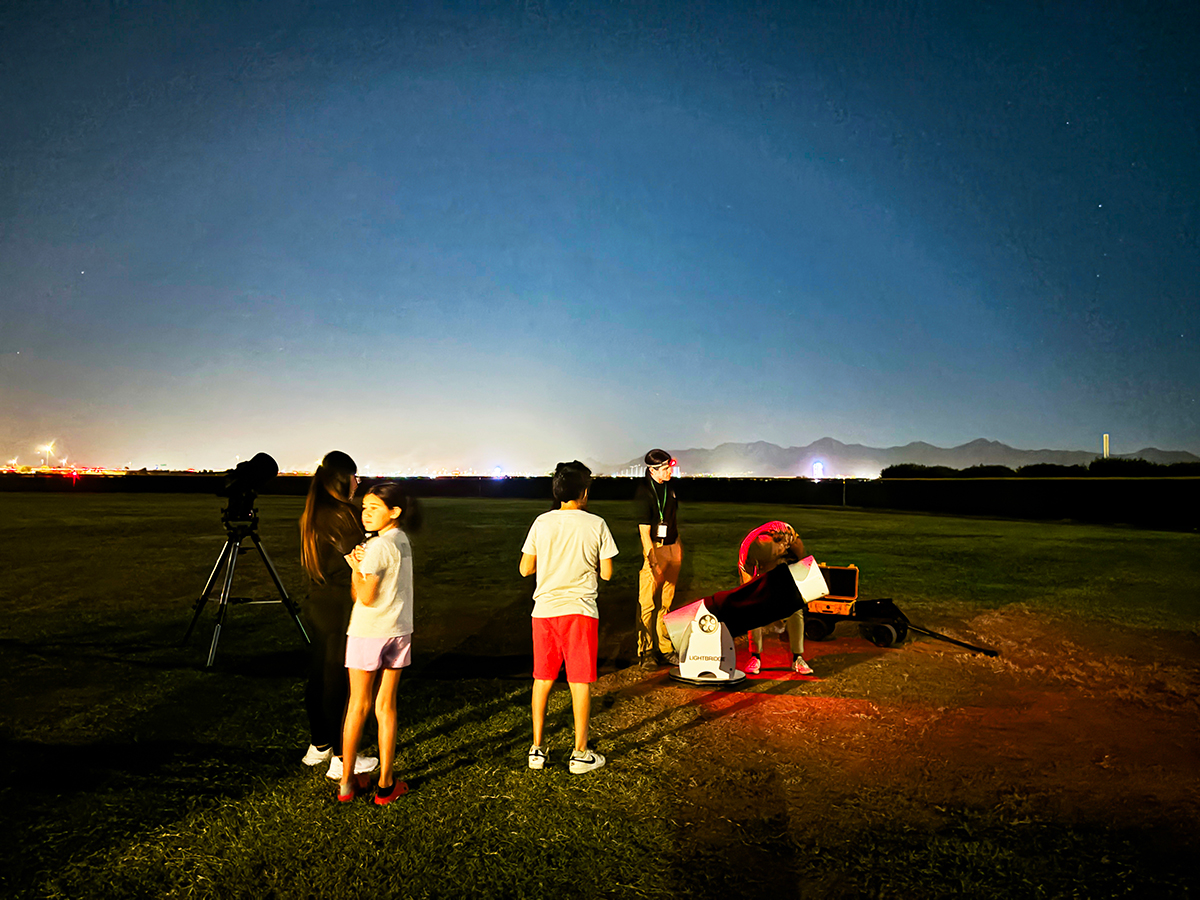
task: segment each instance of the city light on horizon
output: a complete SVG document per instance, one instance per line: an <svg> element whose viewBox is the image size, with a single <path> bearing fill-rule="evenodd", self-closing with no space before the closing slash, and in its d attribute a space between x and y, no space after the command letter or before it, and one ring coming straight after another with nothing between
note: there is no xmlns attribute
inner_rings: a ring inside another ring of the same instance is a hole
<svg viewBox="0 0 1200 900"><path fill-rule="evenodd" d="M727 443L713 449L696 448L682 449L672 442L655 441L672 448L674 477L707 478L807 478L815 480L871 480L879 478L882 470L901 463L963 469L980 465L998 465L1013 471L1032 463L1086 467L1099 456L1086 450L1025 450L982 439L953 448L940 448L926 443L913 451L918 456L910 456L906 447L877 448L845 444L826 436L805 447L786 448L761 442ZM465 464L394 462L367 457L352 442L341 445L357 461L360 478L510 478L537 477L551 474L556 460L539 465ZM164 459L149 465L133 460L117 466L94 461L81 461L79 456L49 454L23 466L17 453L3 467L8 473L65 472L120 474L154 473L209 474L232 470L257 447L252 444L226 457L225 464L174 464ZM596 477L641 478L647 473L639 452L635 462L615 463L595 459L584 450L576 449L560 458L586 458ZM1119 455L1128 459L1143 458L1156 465L1197 462L1194 454L1146 449ZM319 465L318 460L299 465L276 456L276 449L268 444L260 449L275 460L281 475L311 476ZM61 437L35 447L41 454L59 447ZM765 454L764 447L774 447Z"/></svg>

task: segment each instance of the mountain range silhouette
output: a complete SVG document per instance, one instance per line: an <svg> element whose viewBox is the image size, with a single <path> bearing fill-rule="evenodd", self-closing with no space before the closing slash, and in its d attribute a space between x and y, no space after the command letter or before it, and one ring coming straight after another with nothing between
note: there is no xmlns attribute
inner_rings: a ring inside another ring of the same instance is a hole
<svg viewBox="0 0 1200 900"><path fill-rule="evenodd" d="M806 446L785 448L769 442L723 443L714 448L693 448L671 451L678 461L681 474L690 476L765 477L814 476L875 478L885 467L906 463L962 469L976 465L1001 465L1013 468L1038 463L1085 466L1101 454L1093 451L1040 449L1024 450L982 438L951 448L942 448L920 441L887 448L875 448L857 444L845 444L828 436ZM1122 458L1140 458L1159 464L1200 461L1200 457L1186 451L1166 451L1155 448L1145 448L1129 454L1110 454ZM645 465L640 457L617 465L587 461L595 473L610 475L640 475Z"/></svg>

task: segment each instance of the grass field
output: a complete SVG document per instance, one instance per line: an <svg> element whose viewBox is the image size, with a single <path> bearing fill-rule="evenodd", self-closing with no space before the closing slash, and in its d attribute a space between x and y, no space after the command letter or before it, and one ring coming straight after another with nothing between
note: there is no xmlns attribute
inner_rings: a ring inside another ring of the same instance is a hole
<svg viewBox="0 0 1200 900"><path fill-rule="evenodd" d="M213 622L207 613L186 647L177 646L224 538L215 497L164 496L0 494L4 660L0 689L3 765L2 799L10 836L0 851L2 896L66 897L362 897L721 896L780 888L795 896L1119 896L1150 886L1159 896L1190 896L1183 869L1148 853L1159 836L1095 823L1039 821L1022 826L991 809L942 809L943 826L922 831L904 822L863 821L855 841L799 841L767 811L734 827L729 852L694 842L694 739L707 714L697 703L663 711L634 728L617 725L624 697L606 693L594 708L596 742L612 763L592 776L572 778L561 764L571 719L565 690L552 694L550 724L561 765L533 774L523 764L529 741L528 620L532 583L516 573L523 533L546 504L524 501L428 501L425 528L415 539L418 660L402 684L399 763L413 793L387 808L332 803L332 783L298 763L308 740L302 704L304 655L295 628L279 606L232 607L212 672L203 669ZM1200 619L1200 560L1196 535L1116 528L758 505L692 504L683 508L683 600L732 586L737 544L748 529L775 517L794 523L818 560L861 567L861 596L893 598L912 619L936 628L983 611L1018 607L1038 615L1194 636ZM602 588L602 671L616 673L633 661L638 545L628 505L596 503L622 548L613 581ZM293 597L304 598L296 525L300 499L265 497L260 533ZM234 593L270 597L272 590L256 557L240 561ZM724 789L744 789L731 775Z"/></svg>

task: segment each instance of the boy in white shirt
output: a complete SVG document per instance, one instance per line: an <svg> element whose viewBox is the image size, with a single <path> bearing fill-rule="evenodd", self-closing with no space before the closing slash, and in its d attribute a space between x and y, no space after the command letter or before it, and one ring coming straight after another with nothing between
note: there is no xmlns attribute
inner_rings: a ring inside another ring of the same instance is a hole
<svg viewBox="0 0 1200 900"><path fill-rule="evenodd" d="M548 759L542 735L548 698L560 668L565 664L574 715L575 745L569 764L571 774L582 774L604 765L605 757L587 747L590 710L590 685L596 680L598 637L598 578L610 581L617 548L605 520L586 511L591 472L582 462L576 461L557 465L552 484L553 496L562 506L536 518L523 545L519 569L522 576L537 573L532 620L534 653L532 709L533 740L528 759L530 769L542 769Z"/></svg>

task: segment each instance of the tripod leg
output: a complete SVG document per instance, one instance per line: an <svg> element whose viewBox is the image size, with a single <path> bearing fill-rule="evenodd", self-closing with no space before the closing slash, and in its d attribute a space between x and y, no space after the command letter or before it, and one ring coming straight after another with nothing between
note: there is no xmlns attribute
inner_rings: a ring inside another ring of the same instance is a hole
<svg viewBox="0 0 1200 900"><path fill-rule="evenodd" d="M946 642L992 657L996 657L999 655L998 651L978 646L965 642L957 640L940 633L914 625L908 624L909 629Z"/></svg>
<svg viewBox="0 0 1200 900"><path fill-rule="evenodd" d="M218 557L208 580L200 596L194 605L194 614L186 633L180 643L185 645L193 631L231 549L232 541L228 539L218 556Z"/></svg>
<svg viewBox="0 0 1200 900"><path fill-rule="evenodd" d="M290 598L260 538L256 532L252 532L250 536L272 579L285 607L291 615L300 632L305 644L312 643L300 619L298 607Z"/></svg>
<svg viewBox="0 0 1200 900"><path fill-rule="evenodd" d="M242 538L230 539L230 550L227 568L217 614L217 620L207 661L206 667L211 668L213 664L222 626L229 603L236 563Z"/></svg>

